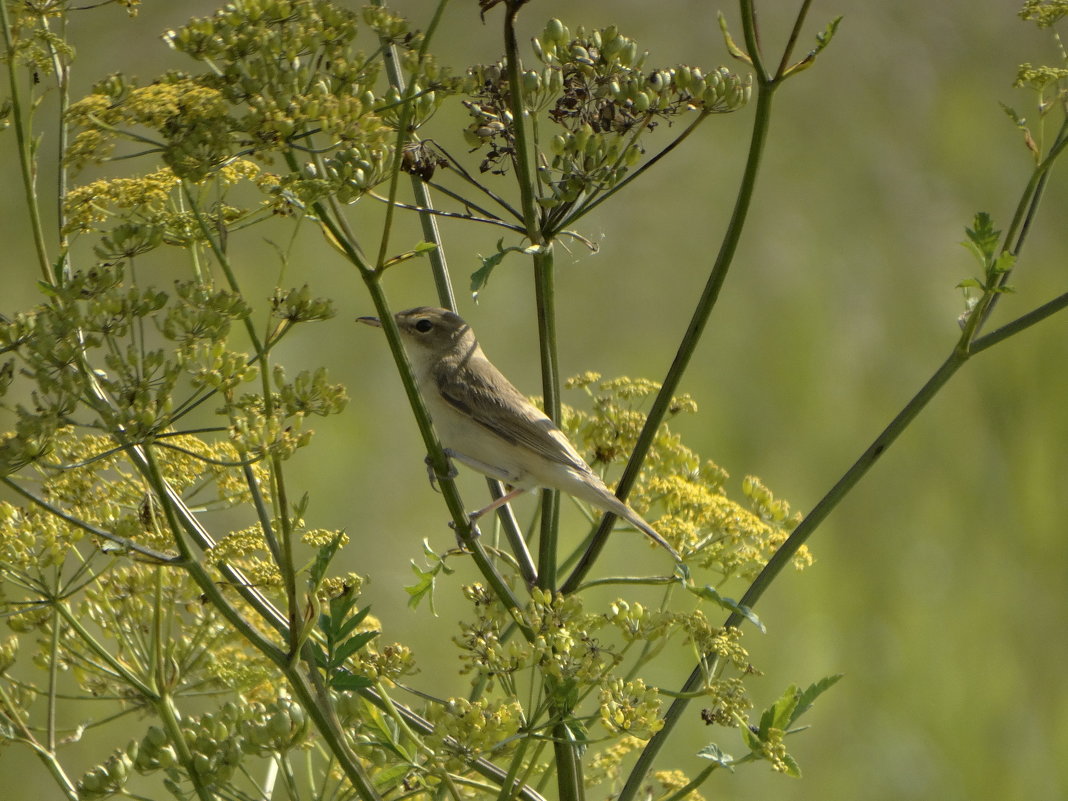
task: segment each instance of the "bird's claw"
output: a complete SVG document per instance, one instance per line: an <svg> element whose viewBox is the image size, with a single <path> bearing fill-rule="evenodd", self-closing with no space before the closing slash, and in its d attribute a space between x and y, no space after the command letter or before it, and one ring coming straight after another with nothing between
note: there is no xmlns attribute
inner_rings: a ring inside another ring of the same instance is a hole
<svg viewBox="0 0 1068 801"><path fill-rule="evenodd" d="M455 478L459 474L453 463L449 462L449 472L443 476L437 473L430 455L427 455L424 460L427 468L428 481L435 492L440 492L437 485L439 480L444 479L450 480ZM447 458L450 455L446 453Z"/></svg>
<svg viewBox="0 0 1068 801"><path fill-rule="evenodd" d="M477 515L470 515L468 521L470 539L476 539L481 537L481 532L476 523ZM469 550L466 546L465 540L460 531L457 527L455 521L451 521L447 524L454 530L458 547L462 550Z"/></svg>

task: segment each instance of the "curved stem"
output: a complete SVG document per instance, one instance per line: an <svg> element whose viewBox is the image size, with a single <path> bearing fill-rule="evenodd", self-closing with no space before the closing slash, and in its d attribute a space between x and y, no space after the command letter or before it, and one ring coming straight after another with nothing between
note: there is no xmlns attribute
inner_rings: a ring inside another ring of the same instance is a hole
<svg viewBox="0 0 1068 801"><path fill-rule="evenodd" d="M674 395L698 344L710 314L717 300L739 242L748 214L770 124L774 83L761 81L758 86L755 114L747 161L730 221L721 246L679 348L654 402L616 489L616 495L624 500L636 481L660 425L667 413ZM614 516L606 512L588 547L562 587L562 592L570 592L579 586L604 546L613 524Z"/></svg>

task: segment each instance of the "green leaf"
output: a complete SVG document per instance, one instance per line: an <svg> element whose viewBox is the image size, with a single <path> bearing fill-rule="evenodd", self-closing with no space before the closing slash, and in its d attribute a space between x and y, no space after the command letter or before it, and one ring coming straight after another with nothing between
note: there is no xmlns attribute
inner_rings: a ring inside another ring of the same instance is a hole
<svg viewBox="0 0 1068 801"><path fill-rule="evenodd" d="M973 228L966 228L967 241L961 243L976 255L981 265L986 269L994 260L1001 232L995 229L990 215L985 212L978 212L973 219Z"/></svg>
<svg viewBox="0 0 1068 801"><path fill-rule="evenodd" d="M368 643L379 635L379 631L362 632L348 639L339 647L334 655L332 662L332 667L338 667L344 663L349 657L367 645Z"/></svg>
<svg viewBox="0 0 1068 801"><path fill-rule="evenodd" d="M491 273L503 260L506 255L511 252L527 252L524 248L513 246L503 248L503 238L497 241L497 252L487 257L480 256L483 265L471 275L471 291L473 299L477 301L479 293L487 284Z"/></svg>
<svg viewBox="0 0 1068 801"><path fill-rule="evenodd" d="M728 52L732 57L751 65L753 60L736 44L728 28L726 19L722 12L718 12L717 16L720 29Z"/></svg>
<svg viewBox="0 0 1068 801"><path fill-rule="evenodd" d="M330 685L333 689L355 691L373 686L374 682L369 678L355 674L349 673L343 673L336 676L331 680Z"/></svg>
<svg viewBox="0 0 1068 801"><path fill-rule="evenodd" d="M708 759L717 765L728 769L733 772L735 760L731 755L724 752L715 744L709 744L696 753L699 758Z"/></svg>
<svg viewBox="0 0 1068 801"><path fill-rule="evenodd" d="M843 678L843 674L839 673L825 677L812 684L800 693L787 725L792 725L797 719L811 708L816 699Z"/></svg>
<svg viewBox="0 0 1068 801"><path fill-rule="evenodd" d="M400 764L390 767L384 769L375 773L373 777L373 783L376 789L383 793L393 789L399 785L412 770L410 765L406 760Z"/></svg>
<svg viewBox="0 0 1068 801"><path fill-rule="evenodd" d="M825 49L831 42L843 18L841 15L832 19L827 25L824 30L816 35L817 45L814 55Z"/></svg>
<svg viewBox="0 0 1068 801"><path fill-rule="evenodd" d="M325 575L329 564L339 548L344 536L343 532L339 531L331 541L319 548L310 570L309 583L313 592L319 587Z"/></svg>
<svg viewBox="0 0 1068 801"><path fill-rule="evenodd" d="M416 245L413 249L413 253L420 255L431 252L437 249L438 245L436 243L424 241Z"/></svg>
<svg viewBox="0 0 1068 801"><path fill-rule="evenodd" d="M982 291L984 288L982 282L975 278L969 278L957 284L957 288L974 288Z"/></svg>
<svg viewBox="0 0 1068 801"><path fill-rule="evenodd" d="M991 272L995 274L1000 274L1008 272L1015 266L1016 256L1009 251L1002 251L996 258L991 266Z"/></svg>
<svg viewBox="0 0 1068 801"><path fill-rule="evenodd" d="M709 585L705 585L702 589L693 588L689 590L699 597L712 602L729 611L739 614L752 623L759 629L761 633L766 633L766 627L751 608L740 604L730 598L722 596L717 590Z"/></svg>
<svg viewBox="0 0 1068 801"><path fill-rule="evenodd" d="M435 568L426 571L412 561L411 568L418 578L415 584L405 586L404 589L410 596L408 603L409 608L415 609L425 598L429 601L432 613L436 616L433 594L436 576L439 571Z"/></svg>
<svg viewBox="0 0 1068 801"><path fill-rule="evenodd" d="M347 620L337 631L336 639L340 641L345 639L360 625L370 612L372 606L368 605Z"/></svg>
<svg viewBox="0 0 1068 801"><path fill-rule="evenodd" d="M801 771L799 766L795 759L788 753L782 755L782 762L786 768L783 772L787 775L796 778L801 778Z"/></svg>
<svg viewBox="0 0 1068 801"><path fill-rule="evenodd" d="M765 735L771 727L785 730L793 718L793 713L797 706L801 694L796 685L790 685L776 701L772 706L765 710L761 718L760 729L761 734Z"/></svg>

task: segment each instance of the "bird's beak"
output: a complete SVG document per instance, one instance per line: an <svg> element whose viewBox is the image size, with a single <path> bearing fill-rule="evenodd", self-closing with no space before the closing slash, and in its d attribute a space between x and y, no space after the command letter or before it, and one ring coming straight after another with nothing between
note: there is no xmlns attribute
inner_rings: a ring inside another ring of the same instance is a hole
<svg viewBox="0 0 1068 801"><path fill-rule="evenodd" d="M375 327L381 328L381 322L378 317L370 316L363 316L361 317L357 317L355 321L362 323Z"/></svg>

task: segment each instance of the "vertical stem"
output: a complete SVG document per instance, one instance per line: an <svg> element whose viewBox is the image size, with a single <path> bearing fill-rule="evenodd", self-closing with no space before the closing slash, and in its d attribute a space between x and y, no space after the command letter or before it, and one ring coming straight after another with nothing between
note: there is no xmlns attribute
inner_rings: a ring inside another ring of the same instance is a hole
<svg viewBox="0 0 1068 801"><path fill-rule="evenodd" d="M56 706L58 690L59 651L59 636L61 621L57 610L53 608L51 617L52 627L51 637L49 645L49 671L46 722L47 729L45 746L50 753L55 753L56 745Z"/></svg>
<svg viewBox="0 0 1068 801"><path fill-rule="evenodd" d="M560 401L556 327L555 322L555 296L553 252L549 249L537 251L533 256L537 312L538 319L543 399L546 414L555 422L559 423L561 410ZM557 582L557 558L559 511L559 493L554 490L542 490L542 513L540 527L538 578L539 586L550 591L555 590Z"/></svg>
<svg viewBox="0 0 1068 801"><path fill-rule="evenodd" d="M36 160L28 126L30 116L23 107L23 101L17 77L18 61L12 37L7 2L0 2L0 23L2 23L11 96L13 121L15 130L23 189L30 218L31 229L39 266L43 280L50 285L54 285L56 280L48 254L36 191Z"/></svg>
<svg viewBox="0 0 1068 801"><path fill-rule="evenodd" d="M439 302L442 307L455 311L457 307L450 277L442 240L435 215L425 211L419 211L419 218L425 240L436 244L437 248L428 254ZM389 83L403 96L406 90L406 82L399 68L396 48L392 43L383 42L383 58ZM418 176L413 173L410 177L416 205L423 209L430 209L434 208L429 186ZM444 10L447 0L443 0L439 5L433 26ZM383 6L383 0L372 0L372 4L379 7Z"/></svg>
<svg viewBox="0 0 1068 801"><path fill-rule="evenodd" d="M534 245L544 245L545 241L538 224L538 216L534 190L525 116L515 22L520 6L527 0L507 0L504 23L504 41L509 90L509 103L512 116L513 144L513 166L520 191L522 212L528 236Z"/></svg>

